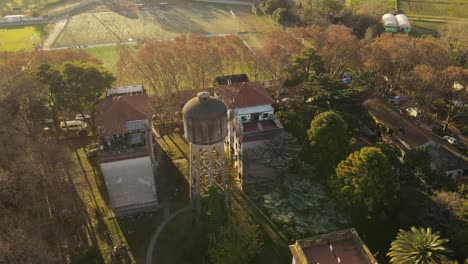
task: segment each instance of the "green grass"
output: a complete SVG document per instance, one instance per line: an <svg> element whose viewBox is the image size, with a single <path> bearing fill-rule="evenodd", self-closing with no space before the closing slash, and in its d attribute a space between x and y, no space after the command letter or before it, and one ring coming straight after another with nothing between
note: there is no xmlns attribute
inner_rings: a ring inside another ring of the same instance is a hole
<svg viewBox="0 0 468 264"><path fill-rule="evenodd" d="M17 27L13 28L0 28L0 50L14 51L21 50L32 50L34 47L34 43L40 42L41 37L41 33L34 27Z"/></svg>
<svg viewBox="0 0 468 264"><path fill-rule="evenodd" d="M114 244L118 244L120 241L127 242L121 228L116 219L108 219L109 211L110 210L106 203L107 198L105 193L101 193L104 188L102 176L97 174L88 159L83 147L75 150L77 158L77 163L81 169L80 173L75 176L73 180L79 194L82 200L86 206L87 212L91 219L92 226L91 227L97 235L97 240L100 251L103 257L106 262L110 261L112 249Z"/></svg>
<svg viewBox="0 0 468 264"><path fill-rule="evenodd" d="M96 47L84 48L83 50L91 55L96 58L103 62L103 66L110 71L115 74L116 70L115 66L119 58L119 51L117 46L107 46L105 47Z"/></svg>
<svg viewBox="0 0 468 264"><path fill-rule="evenodd" d="M172 160L184 159L185 158L189 156L189 145L185 140L181 134L175 133L171 133L173 134L164 135L162 140L164 143L162 146L163 149Z"/></svg>
<svg viewBox="0 0 468 264"><path fill-rule="evenodd" d="M345 2L346 6L356 6L360 4L361 3L366 2L366 0L346 0ZM397 0L384 0L387 2L387 6L393 8L395 7L396 1Z"/></svg>
<svg viewBox="0 0 468 264"><path fill-rule="evenodd" d="M130 14L121 15L114 12L107 12L85 13L72 17L64 30L57 39L54 45L55 47L75 45L97 44L139 39L144 40L163 38L171 38L179 35L192 33L199 34L215 34L250 31L261 32L270 30L277 26L272 20L265 17L257 17L252 14L250 7L202 3L186 1L181 1L164 9L136 11ZM231 15L231 10L235 15Z"/></svg>
<svg viewBox="0 0 468 264"><path fill-rule="evenodd" d="M0 3L0 15L5 16L3 15L14 14L20 14L23 12L27 12L35 8L60 1L61 0L1 0ZM21 11L12 10L15 8L21 8Z"/></svg>
<svg viewBox="0 0 468 264"><path fill-rule="evenodd" d="M418 15L425 16L449 17L454 18L467 18L468 10L468 1L463 2L457 1L443 1L445 2L440 1L439 3L431 1L430 2L418 1L400 1L400 7L407 15L418 16Z"/></svg>

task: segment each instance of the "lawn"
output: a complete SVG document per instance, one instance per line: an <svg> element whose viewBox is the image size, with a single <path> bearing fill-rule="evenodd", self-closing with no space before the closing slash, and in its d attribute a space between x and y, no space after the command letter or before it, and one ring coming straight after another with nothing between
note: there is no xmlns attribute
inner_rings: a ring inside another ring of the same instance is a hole
<svg viewBox="0 0 468 264"><path fill-rule="evenodd" d="M204 35L251 31L256 32L268 31L277 26L272 20L265 17L257 17L252 14L250 7L182 1L173 4L163 9L134 11L133 14L125 13L105 12L83 13L72 17L67 25L55 42L54 47L77 45L85 45L126 41L130 39L137 40L144 40L164 38L171 38L183 34L195 33Z"/></svg>
<svg viewBox="0 0 468 264"><path fill-rule="evenodd" d="M57 2L59 2L62 0L1 0L0 3L0 15L5 16L3 15L16 14L26 12L35 8L49 4ZM16 8L20 8L22 10L14 9Z"/></svg>
<svg viewBox="0 0 468 264"><path fill-rule="evenodd" d="M428 2L424 1L400 1L400 9L404 11L406 15L417 16L435 16L440 17L463 18L467 18L468 10L468 1L463 2L461 1L432 1Z"/></svg>
<svg viewBox="0 0 468 264"><path fill-rule="evenodd" d="M12 28L0 28L0 50L15 51L24 49L25 50L33 50L35 43L39 43L41 39L41 34L36 27L16 27Z"/></svg>
<svg viewBox="0 0 468 264"><path fill-rule="evenodd" d="M119 58L119 50L117 46L107 46L103 47L94 47L84 48L83 50L91 55L96 58L103 62L103 66L110 71L115 74L116 74L116 70L115 66Z"/></svg>

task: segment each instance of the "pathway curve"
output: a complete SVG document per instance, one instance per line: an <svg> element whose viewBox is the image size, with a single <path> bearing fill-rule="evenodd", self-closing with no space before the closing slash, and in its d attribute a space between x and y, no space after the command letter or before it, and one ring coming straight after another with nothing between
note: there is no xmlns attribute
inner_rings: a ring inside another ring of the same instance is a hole
<svg viewBox="0 0 468 264"><path fill-rule="evenodd" d="M154 249L156 245L156 242L160 234L169 222L177 216L182 213L191 209L190 205L185 207L180 209L175 212L164 220L154 233L147 250L146 257L146 264L153 264L153 260L152 260Z"/></svg>
<svg viewBox="0 0 468 264"><path fill-rule="evenodd" d="M68 20L69 19L64 19L56 22L53 26L50 32L45 39L42 46L42 49L47 50L49 50L55 42L58 37L67 24Z"/></svg>

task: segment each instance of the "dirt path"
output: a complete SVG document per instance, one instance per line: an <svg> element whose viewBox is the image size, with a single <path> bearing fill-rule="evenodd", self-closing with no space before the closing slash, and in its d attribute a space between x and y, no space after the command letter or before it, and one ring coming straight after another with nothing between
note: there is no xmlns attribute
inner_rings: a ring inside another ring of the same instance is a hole
<svg viewBox="0 0 468 264"><path fill-rule="evenodd" d="M67 24L68 20L69 19L58 20L55 24L53 24L52 28L47 36L43 42L42 49L45 50L49 50L55 42L58 37Z"/></svg>

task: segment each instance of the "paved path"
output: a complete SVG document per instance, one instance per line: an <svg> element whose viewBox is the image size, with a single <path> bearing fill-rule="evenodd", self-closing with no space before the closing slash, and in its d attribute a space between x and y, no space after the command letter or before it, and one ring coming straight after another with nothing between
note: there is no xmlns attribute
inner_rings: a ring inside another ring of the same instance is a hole
<svg viewBox="0 0 468 264"><path fill-rule="evenodd" d="M154 250L156 245L156 242L160 234L169 222L177 216L182 213L187 211L191 209L191 208L192 207L188 206L178 210L171 215L167 217L154 233L147 250L146 257L146 264L153 264L153 258L152 260Z"/></svg>
<svg viewBox="0 0 468 264"><path fill-rule="evenodd" d="M96 44L86 44L76 45L66 46L51 48L44 48L44 50L54 50L67 49L80 48L101 47L115 46L123 44L127 45L128 44L134 44L141 43L141 41L131 40L133 41L125 41L115 42ZM218 34L207 34L202 36L208 37L213 37L217 36L221 37L231 35L236 35L240 33L222 33ZM174 38L164 38L152 39L149 41L171 41L175 40L175 36Z"/></svg>

